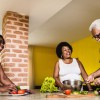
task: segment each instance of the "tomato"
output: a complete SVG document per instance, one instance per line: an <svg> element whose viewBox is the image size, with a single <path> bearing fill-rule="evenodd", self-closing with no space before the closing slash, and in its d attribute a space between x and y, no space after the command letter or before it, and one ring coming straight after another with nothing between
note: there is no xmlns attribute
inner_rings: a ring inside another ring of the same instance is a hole
<svg viewBox="0 0 100 100"><path fill-rule="evenodd" d="M25 92L25 90L18 90L18 94L24 94Z"/></svg>
<svg viewBox="0 0 100 100"><path fill-rule="evenodd" d="M68 95L72 94L71 93L71 91L72 90L69 89L65 90L65 94Z"/></svg>
<svg viewBox="0 0 100 100"><path fill-rule="evenodd" d="M10 94L17 94L17 91L11 91Z"/></svg>

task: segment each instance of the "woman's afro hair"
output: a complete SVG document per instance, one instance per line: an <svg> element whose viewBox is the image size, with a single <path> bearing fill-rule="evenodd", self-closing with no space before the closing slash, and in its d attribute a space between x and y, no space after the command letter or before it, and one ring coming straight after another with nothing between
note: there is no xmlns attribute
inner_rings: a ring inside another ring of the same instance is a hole
<svg viewBox="0 0 100 100"><path fill-rule="evenodd" d="M72 51L71 52L73 51L72 47L69 43L65 42L61 42L57 45L56 49L56 53L59 59L60 57L61 59L62 51L62 47L65 46L70 47L68 48Z"/></svg>

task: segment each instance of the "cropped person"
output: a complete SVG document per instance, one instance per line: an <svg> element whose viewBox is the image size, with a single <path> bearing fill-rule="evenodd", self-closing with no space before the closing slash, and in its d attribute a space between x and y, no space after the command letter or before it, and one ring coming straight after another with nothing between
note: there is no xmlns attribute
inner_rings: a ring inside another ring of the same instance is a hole
<svg viewBox="0 0 100 100"><path fill-rule="evenodd" d="M82 64L78 59L74 58L71 57L71 56L73 49L71 45L69 43L65 42L62 42L58 44L56 48L56 53L59 59L56 63L54 69L54 71L53 76L55 80L57 85L62 89L60 90L64 90L65 88L63 84L63 81L68 80L72 80L70 81L76 80L80 80L81 82L81 76L82 76L84 80L84 82L87 77L88 76ZM87 83L88 89L90 91L92 90L91 86L89 86L91 85Z"/></svg>
<svg viewBox="0 0 100 100"><path fill-rule="evenodd" d="M89 28L90 32L91 32L93 37L96 41L100 42L100 19L95 19L97 20L93 21ZM95 85L100 85L100 68L88 76L87 81L87 82L91 83L89 82L94 82Z"/></svg>
<svg viewBox="0 0 100 100"><path fill-rule="evenodd" d="M16 90L16 85L8 78L4 72L4 71L2 67L1 62L0 64L0 84L1 82L0 88L0 92L9 92L15 90ZM2 51L4 47L5 41L2 35L0 35L0 53Z"/></svg>

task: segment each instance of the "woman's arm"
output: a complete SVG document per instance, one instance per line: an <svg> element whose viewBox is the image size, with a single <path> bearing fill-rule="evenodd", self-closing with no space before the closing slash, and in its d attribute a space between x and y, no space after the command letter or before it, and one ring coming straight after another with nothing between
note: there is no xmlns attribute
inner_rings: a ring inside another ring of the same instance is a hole
<svg viewBox="0 0 100 100"><path fill-rule="evenodd" d="M79 65L81 72L81 74L84 80L85 83L88 76L87 73L84 68L84 67L81 62L77 59L77 61ZM85 84L88 86L89 91L93 90L92 89L91 85L88 83Z"/></svg>
<svg viewBox="0 0 100 100"><path fill-rule="evenodd" d="M58 61L55 65L54 69L53 76L56 82L57 86L58 86L63 90L64 89L63 85L60 81L59 76L59 64Z"/></svg>
<svg viewBox="0 0 100 100"><path fill-rule="evenodd" d="M2 83L2 86L0 86L0 92L5 92L13 90L17 90L16 85L8 78L4 72L3 68L2 67L0 63L0 83Z"/></svg>
<svg viewBox="0 0 100 100"><path fill-rule="evenodd" d="M9 85L14 83L8 78L4 72L4 71L0 63L0 82L4 85Z"/></svg>

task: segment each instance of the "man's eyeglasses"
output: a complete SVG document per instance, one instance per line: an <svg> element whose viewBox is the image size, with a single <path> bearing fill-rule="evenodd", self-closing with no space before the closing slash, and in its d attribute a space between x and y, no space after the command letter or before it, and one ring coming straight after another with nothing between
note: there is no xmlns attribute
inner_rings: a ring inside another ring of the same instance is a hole
<svg viewBox="0 0 100 100"><path fill-rule="evenodd" d="M93 36L93 38L98 39L96 38L100 39L100 33L98 34Z"/></svg>

